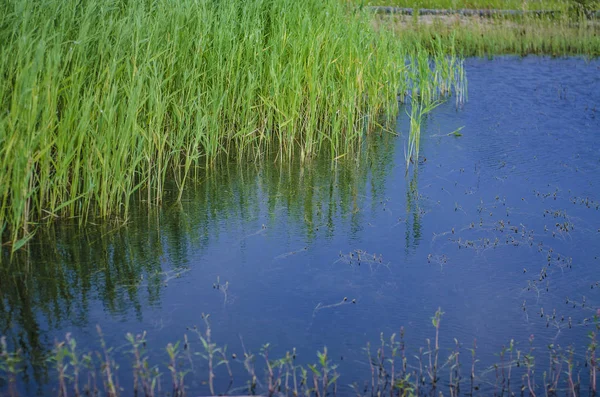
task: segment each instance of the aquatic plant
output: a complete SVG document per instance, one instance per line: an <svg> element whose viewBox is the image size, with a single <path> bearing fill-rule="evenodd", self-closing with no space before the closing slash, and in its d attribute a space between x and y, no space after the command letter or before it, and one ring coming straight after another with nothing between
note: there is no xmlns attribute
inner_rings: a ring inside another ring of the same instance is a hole
<svg viewBox="0 0 600 397"><path fill-rule="evenodd" d="M230 381L228 388L233 384L233 375L227 357L227 346L219 347L211 340L212 332L209 320L209 315L203 313L202 316L205 326L205 330L202 334L195 325L191 330L198 336L198 337L202 344L203 350L204 351L193 353L205 359L208 363L208 382L211 394L211 395L215 395L214 381L215 375L215 368L222 365L225 365L229 373ZM183 383L183 376L181 376L180 384L178 385L177 389L184 392ZM188 343L186 338L186 349L188 349Z"/></svg>
<svg viewBox="0 0 600 397"><path fill-rule="evenodd" d="M407 176L410 164L411 163L418 164L418 160L421 135L421 125L424 117L441 103L439 102L433 102L426 104L418 100L417 103L413 103L411 107L410 120L410 127L406 152L405 150L406 172Z"/></svg>
<svg viewBox="0 0 600 397"><path fill-rule="evenodd" d="M333 159L356 152L365 134L377 126L379 117L396 115L398 94L401 100L411 83L405 72L408 68L429 69L429 57L411 57L419 48L406 44L388 28L372 29L372 13L334 0L177 1L127 1L103 0L92 2L46 0L39 2L10 0L0 3L0 40L3 44L0 56L0 152L0 236L17 251L31 238L37 225L62 217L76 217L81 224L95 216L126 220L133 197L152 205L162 202L167 181L173 181L179 196L200 167L215 165L216 159L257 159L272 153L279 162L295 158L308 159L323 151Z"/></svg>
<svg viewBox="0 0 600 397"><path fill-rule="evenodd" d="M160 378L160 373L156 366L151 367L148 362L148 358L146 350L146 332L144 331L143 333L134 335L129 333L125 336L131 346L131 354L133 358L132 370L133 374L133 389L135 395L155 396Z"/></svg>
<svg viewBox="0 0 600 397"><path fill-rule="evenodd" d="M23 371L22 362L21 350L17 349L11 352L9 351L5 335L0 337L0 338L0 379L6 379L8 386L8 392L11 397L18 395L16 387L17 375Z"/></svg>
<svg viewBox="0 0 600 397"><path fill-rule="evenodd" d="M407 146L405 151L406 169L407 176L410 163L418 164L418 160L421 137L421 125L426 115L442 103L441 99L453 92L456 98L456 107L461 106L467 98L466 92L467 88L466 72L462 61L457 61L454 55L455 47L452 42L445 47L440 40L432 40L433 53L438 54L443 54L447 52L448 56L436 56L430 57L429 53L419 44L416 51L411 60L407 79L413 83L408 96L410 100L410 114L406 113L411 121L408 133Z"/></svg>
<svg viewBox="0 0 600 397"><path fill-rule="evenodd" d="M145 396L172 395L186 395L189 386L183 380L193 378L197 380L204 378L196 369L194 357L200 357L208 363L208 381L195 384L207 384L210 394L242 392L250 394L324 396L338 393L340 375L337 364L333 364L326 348L317 352L317 362L303 365L297 363L297 352L295 348L278 358L272 358L270 344L264 344L259 350L264 364L257 369L256 357L243 346L245 359L240 364L235 354L231 354L231 360L243 366L250 378L245 386L232 388L239 372L230 367L226 347L219 347L212 341L209 315L203 315L206 330L200 331L196 326L187 329L198 335L203 347L200 351L194 353L191 342L185 334L182 342L168 343L166 369L171 375L172 390L163 389L160 365L150 366L146 333L125 335L130 347L132 383L118 384L119 376L126 375L126 369L115 360L116 351L103 343L102 332L98 329L101 347L98 351L81 355L71 334L67 334L64 341L57 341L48 359L54 365L49 378L58 386L58 395L130 395L129 386L136 394ZM534 335L530 336L524 349L520 349L518 342L511 340L498 354L499 361L479 370L474 366L478 361L476 340L470 350L471 362L469 374L470 387L460 390L463 381L461 356L465 350L456 338L452 347L440 345L442 312L438 308L431 320L435 330L433 342L426 338L426 347L417 348L406 345L404 328L387 338L382 332L374 353L370 342L364 350L370 372L363 388L356 381L350 386L358 396L374 395L413 396L444 393L446 389L451 396L471 395L485 387L484 393L511 394L519 390L530 395L566 393L571 396L581 395L581 386L589 386L590 392L596 392L596 373L600 370L595 354L597 333L600 328L597 316L584 361L589 370L587 377L580 370L582 365L572 346L563 349L553 344L548 345L548 368L542 364L543 353L537 352L534 346ZM15 397L21 395L16 376L22 371L20 350L11 351L3 337L0 342L0 378L7 379L8 396ZM230 383L218 382L219 387L227 387L224 391L217 391L215 369L221 365L226 366ZM541 373L542 383L537 383L535 379L536 373ZM100 384L95 383L99 368ZM522 383L515 385L513 379L520 379ZM447 376L447 381L441 382L442 376ZM199 369L206 370L206 366L199 365Z"/></svg>

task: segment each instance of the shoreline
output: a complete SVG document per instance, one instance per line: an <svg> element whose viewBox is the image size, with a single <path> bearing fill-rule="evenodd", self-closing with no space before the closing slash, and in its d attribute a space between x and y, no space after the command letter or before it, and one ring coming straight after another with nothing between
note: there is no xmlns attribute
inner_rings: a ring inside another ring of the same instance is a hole
<svg viewBox="0 0 600 397"><path fill-rule="evenodd" d="M423 8L417 10L418 16L423 16L427 15L434 16L442 16L453 15L486 17L490 18L496 16L533 16L537 17L550 16L558 16L564 13L560 10L520 10L498 9L429 9ZM378 14L392 14L407 15L411 16L415 14L415 9L411 8L388 6L371 6L368 8ZM588 18L592 19L596 19L600 18L600 9L589 13Z"/></svg>

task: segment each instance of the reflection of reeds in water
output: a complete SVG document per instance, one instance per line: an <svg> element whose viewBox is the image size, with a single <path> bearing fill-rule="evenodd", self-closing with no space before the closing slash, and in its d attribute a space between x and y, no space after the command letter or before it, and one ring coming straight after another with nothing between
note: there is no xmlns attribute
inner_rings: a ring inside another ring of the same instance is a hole
<svg viewBox="0 0 600 397"><path fill-rule="evenodd" d="M43 384L44 357L53 346L44 342L43 333L70 323L84 327L88 325L90 307L99 308L114 318L129 316L144 317L144 308L160 304L166 282L171 289L180 277L189 277L190 253L202 253L207 247L223 238L234 236L244 242L259 239L268 234L284 215L287 223L302 234L308 247L324 235L335 235L350 227L358 228L363 221L362 212L354 212L355 206L361 208L369 196L376 201L384 200L386 182L393 164L396 139L392 135L370 137L360 158L367 160L358 168L353 160L339 160L334 168L326 157L302 165L299 160L273 168L269 162L258 162L252 167L217 164L214 172L198 173L201 183L190 184L179 203L149 210L145 204L132 205L128 225L105 224L82 227L60 222L39 230L31 244L11 256L11 247L0 247L0 323L12 325L6 333L8 345L20 345L31 378ZM307 252L300 247L283 255L289 257ZM228 290L227 303L231 303L232 295ZM23 311L31 315L19 316ZM225 231L222 225L231 225ZM211 289L211 282L204 287ZM238 232L241 223L243 232Z"/></svg>

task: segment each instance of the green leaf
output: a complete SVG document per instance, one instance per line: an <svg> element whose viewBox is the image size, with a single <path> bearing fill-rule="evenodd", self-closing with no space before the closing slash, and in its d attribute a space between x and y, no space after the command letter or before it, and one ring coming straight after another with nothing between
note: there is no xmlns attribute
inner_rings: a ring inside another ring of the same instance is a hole
<svg viewBox="0 0 600 397"><path fill-rule="evenodd" d="M327 386L330 386L336 382L339 377L339 374L335 375L328 383Z"/></svg>
<svg viewBox="0 0 600 397"><path fill-rule="evenodd" d="M209 349L209 347L207 341L202 337L200 337L200 339L203 345L204 349L208 351Z"/></svg>
<svg viewBox="0 0 600 397"><path fill-rule="evenodd" d="M33 237L35 233L31 233L29 234L15 242L15 243L12 248L12 253L16 252L17 251L21 248Z"/></svg>
<svg viewBox="0 0 600 397"><path fill-rule="evenodd" d="M460 137L463 135L459 132L466 126L462 126L452 132L446 135L449 135L447 136L453 135L455 137Z"/></svg>
<svg viewBox="0 0 600 397"><path fill-rule="evenodd" d="M311 369L312 372L319 377L321 377L321 374L316 367L316 365L310 365L310 364L308 365L309 369Z"/></svg>

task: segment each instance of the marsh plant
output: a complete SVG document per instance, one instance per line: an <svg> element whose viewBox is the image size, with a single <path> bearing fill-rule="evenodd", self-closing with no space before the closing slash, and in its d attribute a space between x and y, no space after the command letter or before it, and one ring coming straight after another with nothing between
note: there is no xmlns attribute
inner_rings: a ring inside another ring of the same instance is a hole
<svg viewBox="0 0 600 397"><path fill-rule="evenodd" d="M8 386L8 394L11 396L16 396L17 394L16 386L17 376L22 370L22 362L21 351L20 349L10 352L8 348L6 339L3 335L0 339L0 379L4 379Z"/></svg>
<svg viewBox="0 0 600 397"><path fill-rule="evenodd" d="M131 361L129 376L124 366L117 364L117 351L104 343L102 333L98 327L100 349L81 354L71 333L62 341L56 341L52 352L48 358L50 379L58 396L103 395L107 396L132 395L151 397L163 395L184 396L201 385L205 393L217 395L319 396L348 394L352 389L357 396L372 396L473 395L479 393L486 395L520 395L576 396L597 393L597 374L600 368L597 358L597 336L600 329L600 317L595 316L585 356L578 354L573 346L548 345L545 351L536 346L534 334L522 345L514 340L503 346L490 366L481 367L476 340L469 349L455 338L451 346L441 344L443 312L439 308L431 318L432 329L426 330L433 337L424 339L425 347L407 346L404 328L388 337L381 333L379 342L374 345L367 343L364 353L368 370L362 384L355 379L348 390L341 380L340 375L326 348L317 351L317 360L312 364L300 364L296 347L279 357L274 357L269 343L263 345L256 355L245 348L242 339L243 357L227 353L227 348L214 342L208 314L202 315L204 326L187 328L199 339L199 347L185 335L182 342L168 343L165 349L166 358L156 365L151 364L146 333L125 335L128 342L124 351ZM0 382L0 392L15 397L23 394L18 380L24 369L20 350L12 351L3 337L0 341ZM119 378L127 381L120 384Z"/></svg>
<svg viewBox="0 0 600 397"><path fill-rule="evenodd" d="M454 44L447 47L443 46L441 40L432 40L432 47L436 53L441 54L445 51L450 51L449 56L445 57L438 56L431 58L425 49L421 48L414 54L407 73L408 80L412 82L409 96L410 102L410 114L407 110L410 123L405 153L406 165L406 175L411 163L418 165L418 160L421 135L421 127L427 115L442 103L441 99L453 93L456 98L456 107L462 106L467 99L467 80L463 62L454 56Z"/></svg>
<svg viewBox="0 0 600 397"><path fill-rule="evenodd" d="M600 9L600 1L596 0L570 0L570 11L578 17L583 17L590 18L593 12Z"/></svg>
<svg viewBox="0 0 600 397"><path fill-rule="evenodd" d="M418 164L421 133L421 125L426 115L439 105L439 102L424 103L417 100L416 103L413 102L409 116L410 120L410 127L408 137L407 148L405 152L406 164L406 175L408 175L409 167L411 163Z"/></svg>
<svg viewBox="0 0 600 397"><path fill-rule="evenodd" d="M271 155L280 162L298 158L304 161L322 152L334 159L357 152L365 135L376 128L381 118L393 117L410 86L425 84L418 79L430 79L432 87L443 85L429 73L420 73L413 82L408 70L431 70L429 54L408 43L389 28L373 29L373 14L337 0L236 0L128 1L102 0L90 2L47 0L39 1L9 0L0 2L0 74L4 76L0 83L0 233L3 243L9 242L16 251L34 234L36 225L64 217L75 217L82 224L92 217L112 216L121 221L127 218L134 197L154 206L163 200L166 181L173 181L175 194L181 197L184 187L200 168L212 167L218 158L252 160ZM448 70L449 77L454 66L451 49L445 47L435 55Z"/></svg>

